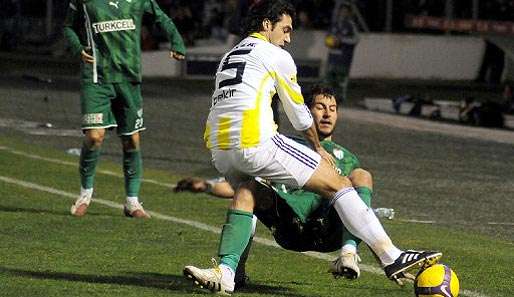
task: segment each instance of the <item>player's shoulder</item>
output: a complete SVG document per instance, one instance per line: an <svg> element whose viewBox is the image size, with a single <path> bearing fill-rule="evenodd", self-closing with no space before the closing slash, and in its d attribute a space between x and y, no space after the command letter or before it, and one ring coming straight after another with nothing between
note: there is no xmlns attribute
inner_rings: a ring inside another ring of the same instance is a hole
<svg viewBox="0 0 514 297"><path fill-rule="evenodd" d="M273 51L268 55L273 58L271 58L275 70L281 73L296 74L297 68L295 63L290 53L283 49L277 46L271 45L273 47Z"/></svg>
<svg viewBox="0 0 514 297"><path fill-rule="evenodd" d="M355 156L350 150L335 142L333 141L325 140L321 142L321 143L324 148L331 151L335 154L339 154L342 156L348 156L355 157Z"/></svg>
<svg viewBox="0 0 514 297"><path fill-rule="evenodd" d="M277 64L290 65L294 66L295 64L293 59L290 53L282 48L274 45L273 44L269 44L270 50L272 52L272 56Z"/></svg>
<svg viewBox="0 0 514 297"><path fill-rule="evenodd" d="M276 46L269 42L261 39L252 37L250 36L242 41L241 43L255 43L253 52L261 58L263 62L273 63L279 66L288 65L295 66L294 61L290 53L280 47Z"/></svg>

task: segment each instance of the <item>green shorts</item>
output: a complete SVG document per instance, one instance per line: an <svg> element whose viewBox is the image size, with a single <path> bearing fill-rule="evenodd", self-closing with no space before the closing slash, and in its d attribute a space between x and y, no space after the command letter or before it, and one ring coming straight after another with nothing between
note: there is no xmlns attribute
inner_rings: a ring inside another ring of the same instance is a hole
<svg viewBox="0 0 514 297"><path fill-rule="evenodd" d="M106 83L102 84L86 83L82 83L81 90L81 105L82 121L81 126L82 130L95 129L107 129L117 127L117 131L118 135L131 135L137 132L145 129L143 119L143 108L140 83L123 82L121 83Z"/></svg>
<svg viewBox="0 0 514 297"><path fill-rule="evenodd" d="M256 209L254 213L260 221L270 229L276 242L282 247L288 250L303 252L305 251L332 252L341 248L342 244L342 239L343 225L334 209L327 200L323 200L315 194L299 190L286 193L279 189L272 190L268 188L268 193L272 198L273 202L268 209Z"/></svg>

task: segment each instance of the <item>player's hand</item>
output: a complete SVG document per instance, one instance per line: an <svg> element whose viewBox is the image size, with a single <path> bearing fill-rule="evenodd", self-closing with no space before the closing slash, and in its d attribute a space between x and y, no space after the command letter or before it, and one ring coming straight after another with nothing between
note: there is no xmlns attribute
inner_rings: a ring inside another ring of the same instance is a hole
<svg viewBox="0 0 514 297"><path fill-rule="evenodd" d="M93 56L88 53L90 50L91 52L91 48L87 47L81 51L81 58L84 63L90 63L90 64L94 63L95 60Z"/></svg>
<svg viewBox="0 0 514 297"><path fill-rule="evenodd" d="M333 156L326 151L323 147L320 147L317 152L319 153L322 158L326 160L332 167L336 168L336 162Z"/></svg>
<svg viewBox="0 0 514 297"><path fill-rule="evenodd" d="M185 58L185 56L179 53L174 51L170 51L170 58L172 58L176 60L184 60Z"/></svg>
<svg viewBox="0 0 514 297"><path fill-rule="evenodd" d="M174 189L173 188L174 192L190 191L193 192L205 192L207 188L207 184L206 181L200 178L193 177L189 177L183 179L179 181Z"/></svg>

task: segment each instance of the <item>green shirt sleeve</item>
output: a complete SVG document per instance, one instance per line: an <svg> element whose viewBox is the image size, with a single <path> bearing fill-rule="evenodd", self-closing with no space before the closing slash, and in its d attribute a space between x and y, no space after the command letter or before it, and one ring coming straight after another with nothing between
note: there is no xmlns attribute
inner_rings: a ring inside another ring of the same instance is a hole
<svg viewBox="0 0 514 297"><path fill-rule="evenodd" d="M84 47L81 42L76 30L78 29L78 22L80 19L80 15L79 8L76 0L71 0L68 7L66 17L64 23L64 31L63 33L68 43L70 48L73 55L76 56L80 54Z"/></svg>
<svg viewBox="0 0 514 297"><path fill-rule="evenodd" d="M154 22L158 24L167 34L170 42L170 49L179 53L185 56L186 50L185 45L183 40L175 25L171 19L163 12L155 1L156 0L147 0L145 8L145 12L150 14L154 16Z"/></svg>

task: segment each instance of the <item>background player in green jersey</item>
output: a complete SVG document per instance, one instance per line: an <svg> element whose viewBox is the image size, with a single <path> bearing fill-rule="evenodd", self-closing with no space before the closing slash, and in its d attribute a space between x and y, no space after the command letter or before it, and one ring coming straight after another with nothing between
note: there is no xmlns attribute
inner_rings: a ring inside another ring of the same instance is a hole
<svg viewBox="0 0 514 297"><path fill-rule="evenodd" d="M185 47L182 39L173 22L161 10L154 0L71 0L69 6L64 27L64 32L73 54L81 57L81 97L82 127L85 137L81 152L79 168L81 183L81 189L79 197L71 208L71 213L76 216L84 216L92 198L95 171L106 129L117 127L117 132L121 139L123 150L123 167L127 200L124 209L125 215L130 217L149 218L138 200L142 171L142 163L139 131L144 130L142 97L140 85L142 80L141 69L141 48L140 44L142 19L144 14L150 15L154 23L158 24L167 34L170 44L170 57L179 60L184 59Z"/></svg>
<svg viewBox="0 0 514 297"><path fill-rule="evenodd" d="M341 252L336 260L331 263L330 270L335 276L342 276L349 279L356 279L360 274L358 263L357 247L361 240L357 238L345 229L341 221L327 200L314 193L300 189L294 189L282 184L263 185L260 189L254 213L257 218L272 231L276 242L285 249L303 252L304 251L333 252L341 248ZM360 167L360 163L356 156L346 149L332 141L332 134L337 124L337 102L333 90L320 86L314 86L311 92L311 96L306 96L306 104L310 109L322 145L336 160L337 171L342 175L349 176L361 199L370 207L373 183L371 174ZM220 197L231 198L234 192L230 184L222 178L208 181L198 178L187 178L177 183L176 191L189 190L195 192L208 192ZM244 268L250 247L250 243L241 257L235 278L236 288L243 285L245 280ZM307 145L305 139L295 139Z"/></svg>

